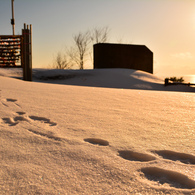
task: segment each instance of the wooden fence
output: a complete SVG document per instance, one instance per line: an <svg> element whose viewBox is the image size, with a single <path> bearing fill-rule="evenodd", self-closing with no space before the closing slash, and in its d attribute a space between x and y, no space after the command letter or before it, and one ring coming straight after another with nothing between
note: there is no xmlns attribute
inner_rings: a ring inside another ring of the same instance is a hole
<svg viewBox="0 0 195 195"><path fill-rule="evenodd" d="M182 85L191 86L195 86L195 84L193 83L189 83L175 82L169 82L169 80L171 80L166 78L164 81L164 86L173 85Z"/></svg>
<svg viewBox="0 0 195 195"><path fill-rule="evenodd" d="M32 81L32 26L31 24L29 29L29 25L24 24L24 29L22 29L22 35L0 35L0 67L6 68L6 67L10 68L21 67L23 68L23 79L27 81Z"/></svg>
<svg viewBox="0 0 195 195"><path fill-rule="evenodd" d="M21 35L15 36L4 35L0 35L0 67L20 67L21 65L21 53L22 37Z"/></svg>

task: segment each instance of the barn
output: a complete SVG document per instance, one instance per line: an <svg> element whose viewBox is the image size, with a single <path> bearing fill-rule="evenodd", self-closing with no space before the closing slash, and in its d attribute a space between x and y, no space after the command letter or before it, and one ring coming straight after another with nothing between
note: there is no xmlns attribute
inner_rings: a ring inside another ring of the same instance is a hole
<svg viewBox="0 0 195 195"><path fill-rule="evenodd" d="M122 68L140 70L148 72L153 74L153 52L150 50L144 45L123 44L100 43L99 43L93 46L94 52L94 69L115 68Z"/></svg>

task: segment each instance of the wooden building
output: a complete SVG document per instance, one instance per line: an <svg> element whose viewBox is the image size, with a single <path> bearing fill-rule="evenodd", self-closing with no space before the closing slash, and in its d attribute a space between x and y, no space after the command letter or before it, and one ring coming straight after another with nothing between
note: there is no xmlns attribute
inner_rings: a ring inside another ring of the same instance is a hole
<svg viewBox="0 0 195 195"><path fill-rule="evenodd" d="M99 43L94 45L94 69L115 68L122 68L140 70L145 71L151 73L153 73L153 52L148 49L145 45L137 45L117 44L103 43Z"/></svg>

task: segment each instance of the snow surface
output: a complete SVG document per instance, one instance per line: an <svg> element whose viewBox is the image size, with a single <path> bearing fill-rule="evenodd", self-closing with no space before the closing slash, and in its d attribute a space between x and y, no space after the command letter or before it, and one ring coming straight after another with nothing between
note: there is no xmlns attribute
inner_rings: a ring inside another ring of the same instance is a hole
<svg viewBox="0 0 195 195"><path fill-rule="evenodd" d="M172 86L164 87L163 81L150 74L139 71L122 69L88 70L55 70L33 69L33 82L26 82L16 78L21 76L21 70L15 69L0 69L0 182L0 194L107 194L195 194L195 95L192 88L185 86Z"/></svg>

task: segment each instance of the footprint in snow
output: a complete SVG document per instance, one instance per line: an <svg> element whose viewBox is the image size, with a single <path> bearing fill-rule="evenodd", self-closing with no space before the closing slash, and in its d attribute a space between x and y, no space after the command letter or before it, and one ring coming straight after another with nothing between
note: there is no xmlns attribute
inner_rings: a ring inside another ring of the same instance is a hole
<svg viewBox="0 0 195 195"><path fill-rule="evenodd" d="M29 120L25 117L21 116L17 116L13 118L2 118L3 121L10 126L15 126L16 125L21 121L27 121Z"/></svg>
<svg viewBox="0 0 195 195"><path fill-rule="evenodd" d="M142 153L137 152L128 150L119 150L121 151L117 151L119 152L119 156L127 160L133 161L137 161L144 162L151 161L157 159L153 156L148 154Z"/></svg>
<svg viewBox="0 0 195 195"><path fill-rule="evenodd" d="M55 126L58 124L56 123L51 121L51 120L44 117L33 116L29 116L29 118L35 121L38 121L46 123L50 125L51 126Z"/></svg>
<svg viewBox="0 0 195 195"><path fill-rule="evenodd" d="M19 115L25 115L27 113L23 112L15 112Z"/></svg>
<svg viewBox="0 0 195 195"><path fill-rule="evenodd" d="M17 99L8 98L2 101L5 101L3 102L2 103L3 105L7 107L9 107L9 105L5 103L4 102L10 103L10 102L17 106L18 107L22 108L21 107L20 105L16 103L17 101Z"/></svg>
<svg viewBox="0 0 195 195"><path fill-rule="evenodd" d="M172 187L182 189L190 189L194 190L195 188L195 180L191 179L187 176L179 172L164 169L156 167L144 167L139 170L141 173L143 179L143 177L151 183L151 185L165 187ZM154 150L152 152L160 156L164 159L166 159L174 161L179 161L188 165L194 165L195 163L195 156L194 156L190 154L182 153L169 150Z"/></svg>
<svg viewBox="0 0 195 195"><path fill-rule="evenodd" d="M168 150L154 150L153 152L157 154L165 159L167 159L175 161L179 161L186 164L190 164L195 165L195 156L192 156L194 155L184 153L176 152Z"/></svg>
<svg viewBox="0 0 195 195"><path fill-rule="evenodd" d="M16 102L18 100L16 99L6 99L7 102Z"/></svg>
<svg viewBox="0 0 195 195"><path fill-rule="evenodd" d="M145 167L140 170L148 180L152 182L152 184L156 184L161 186L165 185L171 187L182 189L195 189L195 181L189 178L185 175L181 173L175 171L167 170L161 168L155 167Z"/></svg>
<svg viewBox="0 0 195 195"><path fill-rule="evenodd" d="M109 144L109 142L105 140L96 138L87 138L83 140L86 142L88 142L92 144L103 146L108 146Z"/></svg>

